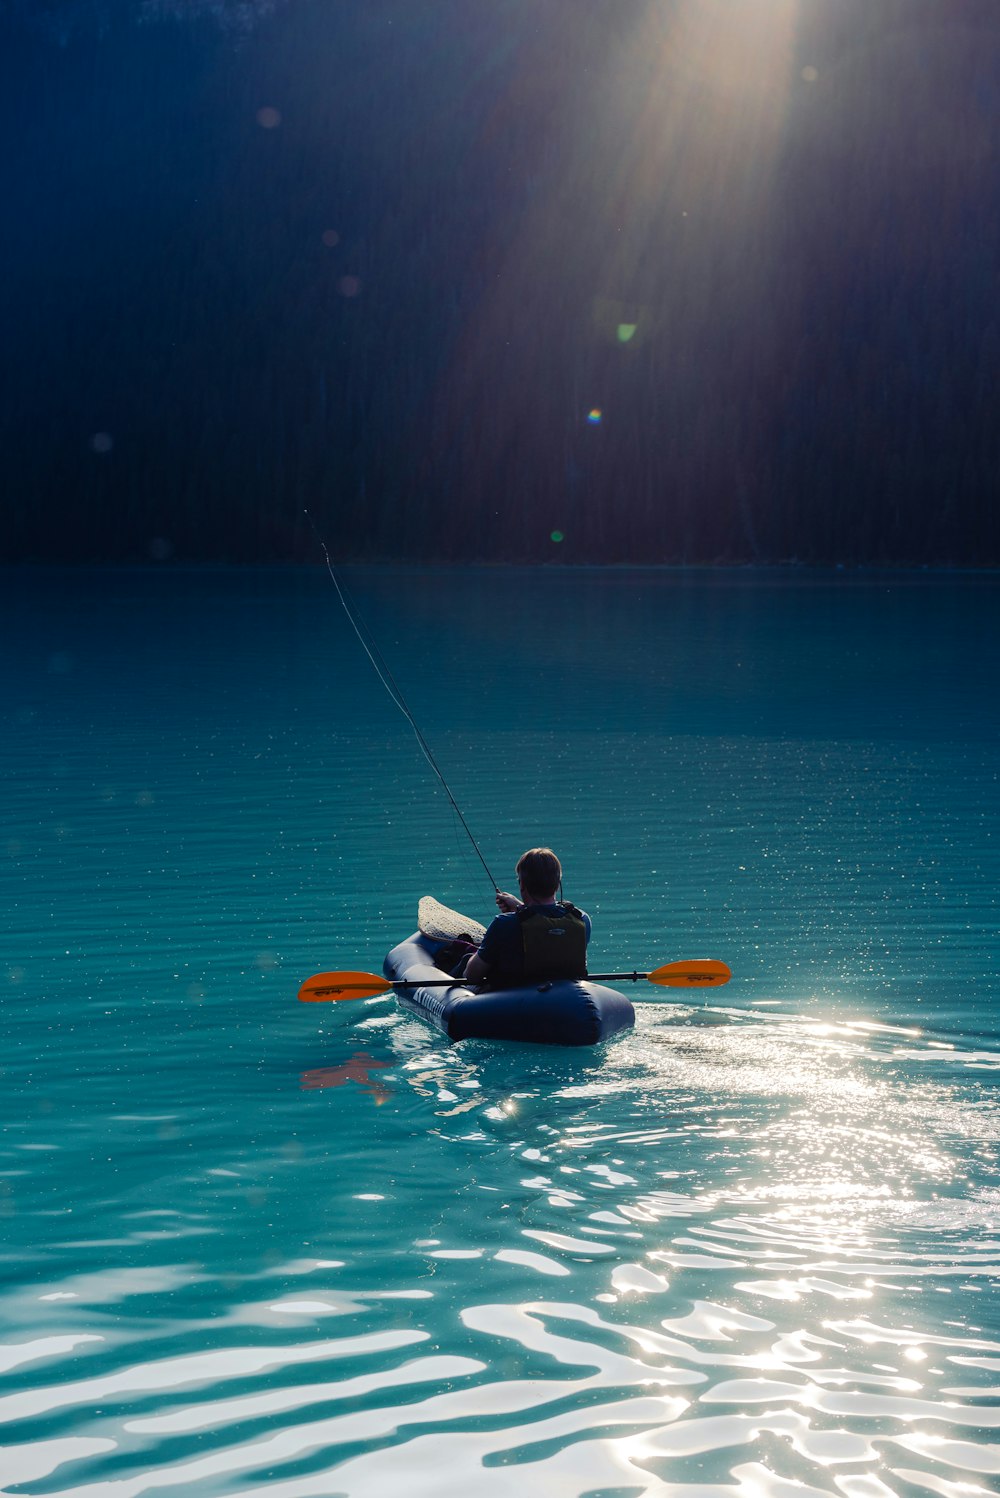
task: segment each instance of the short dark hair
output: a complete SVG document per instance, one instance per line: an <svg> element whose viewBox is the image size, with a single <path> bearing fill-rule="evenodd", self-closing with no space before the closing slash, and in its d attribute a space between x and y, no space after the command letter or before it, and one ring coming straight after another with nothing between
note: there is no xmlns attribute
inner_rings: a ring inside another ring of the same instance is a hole
<svg viewBox="0 0 1000 1498"><path fill-rule="evenodd" d="M544 847L528 849L520 858L516 866L516 872L525 892L538 900L555 894L561 885L562 873L560 861L551 849Z"/></svg>

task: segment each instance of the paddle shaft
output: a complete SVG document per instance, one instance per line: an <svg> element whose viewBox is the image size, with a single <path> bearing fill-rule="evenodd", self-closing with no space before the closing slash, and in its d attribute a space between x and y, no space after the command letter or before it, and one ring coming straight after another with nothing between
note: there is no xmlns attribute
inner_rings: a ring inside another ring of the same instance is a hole
<svg viewBox="0 0 1000 1498"><path fill-rule="evenodd" d="M457 978L438 980L386 980L388 986L395 988L451 986L464 986L464 980ZM569 981L638 981L647 979L650 974L633 971L629 973L611 973L589 974L578 979L570 979ZM563 979L550 981L567 981Z"/></svg>

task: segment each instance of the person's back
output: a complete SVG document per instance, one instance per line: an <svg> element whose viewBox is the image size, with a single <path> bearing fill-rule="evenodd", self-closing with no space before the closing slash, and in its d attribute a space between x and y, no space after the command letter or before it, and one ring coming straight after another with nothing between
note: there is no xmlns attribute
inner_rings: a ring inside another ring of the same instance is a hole
<svg viewBox="0 0 1000 1498"><path fill-rule="evenodd" d="M586 978L586 950L590 935L590 918L568 902L552 901L542 904L523 904L515 912L498 916L491 925L479 950L479 956L489 969L488 982L492 986L542 981L559 978Z"/></svg>
<svg viewBox="0 0 1000 1498"><path fill-rule="evenodd" d="M586 951L591 935L591 917L571 904L558 899L562 876L561 864L550 848L530 849L519 859L516 870L522 899L501 891L495 899L502 913L489 925L479 949L455 969L466 981L496 987L587 976Z"/></svg>

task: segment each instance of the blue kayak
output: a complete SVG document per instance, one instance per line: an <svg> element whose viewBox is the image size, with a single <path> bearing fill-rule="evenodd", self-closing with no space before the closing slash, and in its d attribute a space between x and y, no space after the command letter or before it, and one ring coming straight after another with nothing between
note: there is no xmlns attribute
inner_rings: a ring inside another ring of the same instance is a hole
<svg viewBox="0 0 1000 1498"><path fill-rule="evenodd" d="M622 993L591 980L561 979L501 988L474 988L458 982L450 986L433 986L449 975L435 965L435 956L449 938L446 932L435 935L419 930L388 952L382 967L386 978L414 983L413 987L395 991L399 1005L435 1026L454 1041L476 1038L571 1046L594 1045L635 1024L633 1005ZM456 915L456 923L466 930L477 926Z"/></svg>

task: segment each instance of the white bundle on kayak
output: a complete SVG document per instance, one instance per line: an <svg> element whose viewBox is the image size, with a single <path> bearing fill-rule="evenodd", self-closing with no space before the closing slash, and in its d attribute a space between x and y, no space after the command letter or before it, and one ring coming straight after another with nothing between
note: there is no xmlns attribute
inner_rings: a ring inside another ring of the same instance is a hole
<svg viewBox="0 0 1000 1498"><path fill-rule="evenodd" d="M438 941L449 941L465 936L478 945L482 942L486 928L470 918L445 906L431 896L425 896L420 899L418 909L418 927L421 934Z"/></svg>

